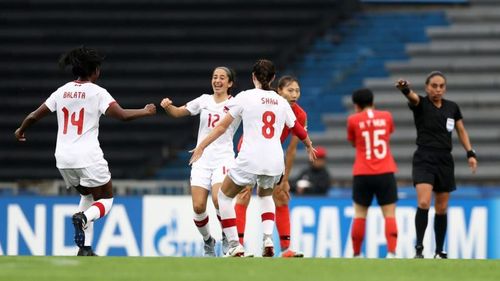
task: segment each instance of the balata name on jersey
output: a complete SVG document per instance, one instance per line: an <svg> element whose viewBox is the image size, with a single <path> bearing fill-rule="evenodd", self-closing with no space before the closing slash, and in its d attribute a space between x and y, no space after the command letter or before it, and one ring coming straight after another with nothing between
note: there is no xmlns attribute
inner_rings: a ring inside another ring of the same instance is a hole
<svg viewBox="0 0 500 281"><path fill-rule="evenodd" d="M278 105L278 100L273 98L269 98L263 97L261 99L261 103L264 104Z"/></svg>
<svg viewBox="0 0 500 281"><path fill-rule="evenodd" d="M360 129L363 129L371 127L386 127L386 120L384 119L369 119L367 120L361 121L358 123Z"/></svg>
<svg viewBox="0 0 500 281"><path fill-rule="evenodd" d="M69 92L64 92L63 97L63 98L78 99L85 99L86 94L85 93L80 91L71 92L67 91Z"/></svg>

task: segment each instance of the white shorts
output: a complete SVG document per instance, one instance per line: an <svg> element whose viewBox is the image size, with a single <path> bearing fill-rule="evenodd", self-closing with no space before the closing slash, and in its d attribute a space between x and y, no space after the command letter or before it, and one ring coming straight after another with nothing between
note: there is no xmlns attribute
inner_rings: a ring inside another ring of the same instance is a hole
<svg viewBox="0 0 500 281"><path fill-rule="evenodd" d="M191 186L198 186L206 189L211 190L212 185L218 184L222 183L231 166L231 162L227 165L223 165L216 168L209 168L193 167L191 171L191 175L190 182Z"/></svg>
<svg viewBox="0 0 500 281"><path fill-rule="evenodd" d="M83 168L67 169L59 169L60 172L66 184L67 188L75 187L79 185L85 187L89 188L102 186L108 183L111 179L111 175L109 170L107 161L103 159L103 160L91 166Z"/></svg>
<svg viewBox="0 0 500 281"><path fill-rule="evenodd" d="M236 167L234 167L229 171L228 175L234 182L237 185L241 186L245 186L249 185L254 186L257 182L257 186L264 189L273 188L280 180L282 176L281 175L277 176L259 175L254 174L246 172Z"/></svg>

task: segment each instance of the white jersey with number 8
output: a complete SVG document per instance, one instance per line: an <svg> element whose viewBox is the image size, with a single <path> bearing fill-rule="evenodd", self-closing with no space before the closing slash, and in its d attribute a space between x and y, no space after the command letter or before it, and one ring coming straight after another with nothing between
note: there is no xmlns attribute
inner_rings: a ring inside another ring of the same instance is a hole
<svg viewBox="0 0 500 281"><path fill-rule="evenodd" d="M67 83L58 89L45 101L45 105L53 112L56 111L57 115L58 127L57 141L55 153L56 165L59 169L76 168L85 168L97 163L104 159L102 150L98 141L99 125L100 116L105 113L109 106L115 101L111 95L103 88L91 82L84 82L74 81Z"/></svg>
<svg viewBox="0 0 500 281"><path fill-rule="evenodd" d="M236 164L238 168L246 172L258 175L276 176L281 175L284 171L284 157L280 137L285 125L290 128L294 126L296 118L287 100L277 94L276 92L259 89L252 89L240 93L226 105L231 115L235 118L241 118L243 122L243 141L238 155L236 159Z"/></svg>

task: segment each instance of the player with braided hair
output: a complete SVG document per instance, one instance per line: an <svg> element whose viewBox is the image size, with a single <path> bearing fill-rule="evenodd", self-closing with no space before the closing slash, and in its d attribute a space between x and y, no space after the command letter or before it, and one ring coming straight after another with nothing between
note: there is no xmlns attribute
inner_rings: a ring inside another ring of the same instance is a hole
<svg viewBox="0 0 500 281"><path fill-rule="evenodd" d="M15 132L16 139L22 142L26 141L25 131L36 122L52 112L56 111L58 124L57 141L55 152L56 164L68 188L75 188L81 195L78 211L72 217L75 230L74 240L79 249L77 256L92 256L96 255L91 247L94 221L108 214L113 204L113 191L110 172L98 140L100 116L103 114L123 121L127 121L156 114L156 108L154 104L147 104L143 109L123 109L105 89L95 84L100 75L103 58L94 48L79 47L70 51L62 56L59 62L61 69L71 65L73 74L77 79L65 84L52 93L46 101L24 119L21 125Z"/></svg>

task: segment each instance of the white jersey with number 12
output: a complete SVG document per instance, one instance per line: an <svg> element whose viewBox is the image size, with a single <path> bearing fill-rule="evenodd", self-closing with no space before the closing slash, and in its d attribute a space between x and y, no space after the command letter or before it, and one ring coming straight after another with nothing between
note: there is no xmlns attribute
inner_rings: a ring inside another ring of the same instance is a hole
<svg viewBox="0 0 500 281"><path fill-rule="evenodd" d="M231 96L226 100L222 102L216 103L214 99L213 95L204 94L199 97L187 103L186 108L190 113L192 115L200 114L200 121L197 141L197 145L211 132L224 117L226 113L224 110L225 106L232 98ZM240 123L240 119L236 119L232 123L225 133L206 148L201 158L193 164L193 167L210 168L214 168L223 165L227 165L234 160L234 152L233 141L234 135Z"/></svg>

